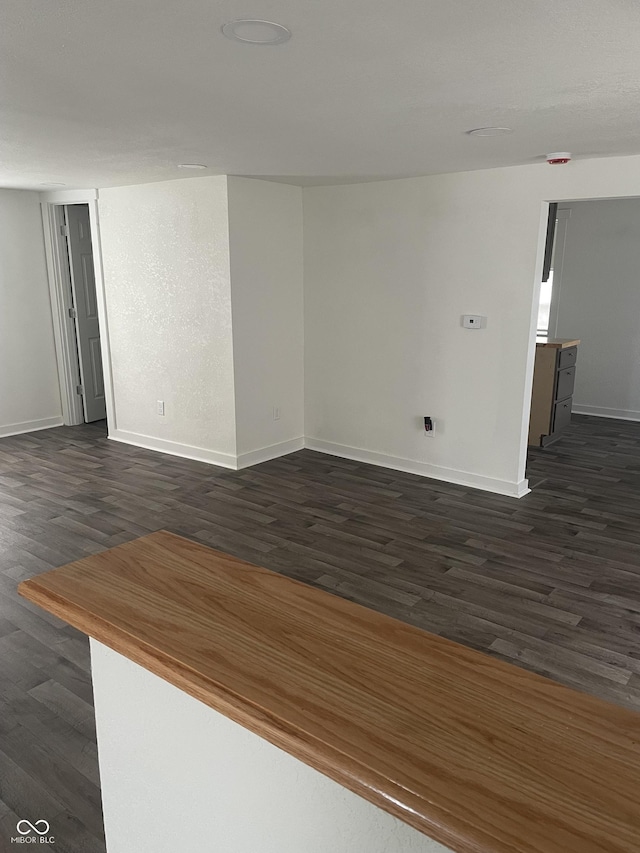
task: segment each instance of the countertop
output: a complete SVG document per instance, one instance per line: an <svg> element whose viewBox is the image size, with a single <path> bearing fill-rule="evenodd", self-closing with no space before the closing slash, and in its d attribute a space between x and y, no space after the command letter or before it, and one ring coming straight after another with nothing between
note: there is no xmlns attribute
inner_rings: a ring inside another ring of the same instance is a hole
<svg viewBox="0 0 640 853"><path fill-rule="evenodd" d="M563 349L579 345L581 340L577 339L566 339L543 337L536 337L536 347L545 347Z"/></svg>
<svg viewBox="0 0 640 853"><path fill-rule="evenodd" d="M607 703L340 598L162 531L22 582L19 593L392 814L459 853L638 853L640 848L640 714Z"/></svg>

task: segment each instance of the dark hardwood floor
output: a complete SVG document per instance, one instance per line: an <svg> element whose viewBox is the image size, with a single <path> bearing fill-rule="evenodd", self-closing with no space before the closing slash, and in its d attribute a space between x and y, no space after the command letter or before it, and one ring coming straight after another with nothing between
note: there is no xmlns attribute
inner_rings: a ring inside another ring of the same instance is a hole
<svg viewBox="0 0 640 853"><path fill-rule="evenodd" d="M163 527L389 614L605 699L640 710L640 424L575 416L567 435L550 448L532 452L528 469L533 492L520 501L306 451L235 473L107 441L103 424L57 429L0 440L0 850L18 849L10 844L18 819L48 820L56 845L37 845L61 853L97 853L104 850L87 641L77 632L17 596L16 585L22 579Z"/></svg>

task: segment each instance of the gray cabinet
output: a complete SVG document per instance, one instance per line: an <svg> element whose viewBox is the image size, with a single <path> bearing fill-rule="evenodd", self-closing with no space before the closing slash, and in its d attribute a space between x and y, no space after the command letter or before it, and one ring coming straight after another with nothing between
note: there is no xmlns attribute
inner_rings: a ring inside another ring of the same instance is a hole
<svg viewBox="0 0 640 853"><path fill-rule="evenodd" d="M554 399L556 402L572 396L575 380L575 367L563 369L558 370L557 375L556 394L555 392Z"/></svg>
<svg viewBox="0 0 640 853"><path fill-rule="evenodd" d="M529 446L545 446L558 438L571 421L572 398L574 386L579 341L541 339L536 346L536 350L529 433Z"/></svg>

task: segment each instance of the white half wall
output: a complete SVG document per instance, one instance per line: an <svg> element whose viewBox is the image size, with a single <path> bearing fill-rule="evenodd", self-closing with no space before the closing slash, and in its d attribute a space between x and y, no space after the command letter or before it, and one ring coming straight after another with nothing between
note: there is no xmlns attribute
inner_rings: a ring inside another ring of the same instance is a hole
<svg viewBox="0 0 640 853"><path fill-rule="evenodd" d="M106 843L109 853L165 853L207 851L218 853L452 853L447 847L431 839L258 736L97 641L90 641Z"/></svg>
<svg viewBox="0 0 640 853"><path fill-rule="evenodd" d="M111 437L146 447L235 467L236 445L229 255L229 239L226 176L215 176L100 190L99 209L106 298L111 348L116 425ZM165 402L165 416L157 414L157 400Z"/></svg>
<svg viewBox="0 0 640 853"><path fill-rule="evenodd" d="M303 262L302 191L300 187L253 179L228 177L229 228L237 448L239 468L302 448L304 431Z"/></svg>
<svg viewBox="0 0 640 853"><path fill-rule="evenodd" d="M570 203L562 206L570 208L558 296L557 332L560 337L577 337L581 339L574 392L574 411L603 416L640 420L640 198Z"/></svg>
<svg viewBox="0 0 640 853"><path fill-rule="evenodd" d="M344 186L305 188L303 192L305 268L305 382L307 443L374 462L516 496L527 492L524 476L534 350L535 323L548 201L640 195L640 156L572 162L563 168L544 164ZM459 325L462 313L486 315L486 329L466 330ZM424 414L435 418L436 435L426 438L421 424Z"/></svg>
<svg viewBox="0 0 640 853"><path fill-rule="evenodd" d="M39 195L35 192L0 190L0 437L63 424L57 371Z"/></svg>

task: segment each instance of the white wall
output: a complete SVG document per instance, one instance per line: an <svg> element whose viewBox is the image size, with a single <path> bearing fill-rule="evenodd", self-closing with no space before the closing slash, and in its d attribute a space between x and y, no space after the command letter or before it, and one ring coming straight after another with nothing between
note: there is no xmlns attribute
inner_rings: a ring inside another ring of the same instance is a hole
<svg viewBox="0 0 640 853"><path fill-rule="evenodd" d="M235 465L236 444L226 176L215 176L101 190L99 198L100 227L112 360L116 424L112 437L221 464ZM156 414L156 400L165 400L165 417Z"/></svg>
<svg viewBox="0 0 640 853"><path fill-rule="evenodd" d="M557 334L562 337L577 337L581 339L574 392L574 410L591 414L640 420L640 245L640 198L580 202L567 205L571 212L567 225L561 279L558 285Z"/></svg>
<svg viewBox="0 0 640 853"><path fill-rule="evenodd" d="M537 303L542 257L541 247L547 212L546 201L555 200L640 195L640 156L575 162L560 168L544 164L356 185L304 188L306 436L312 447L510 494L522 494L533 359L532 307ZM460 328L460 314L475 313L488 316L487 329L470 331ZM422 434L420 416L429 414L436 419L436 435L428 439Z"/></svg>
<svg viewBox="0 0 640 853"><path fill-rule="evenodd" d="M237 445L240 466L302 447L304 429L302 198L302 188L260 180L228 177L229 225ZM274 407L279 409L280 419L274 420Z"/></svg>
<svg viewBox="0 0 640 853"><path fill-rule="evenodd" d="M640 156L579 161L560 168L543 164L356 185L303 189L304 242L305 440L309 447L511 495L526 493L524 474L537 302L548 201L640 196ZM210 177L101 191L100 208L108 308L113 351L118 438L235 467L263 459L274 445L282 452L299 445L301 392L298 189L249 179L230 179L231 209L227 210L227 178ZM487 315L487 328L468 332L459 326L462 313ZM420 420L425 413L436 419L436 435L426 439ZM154 414L157 398L168 402L165 420ZM273 422L273 406L281 407L281 422Z"/></svg>
<svg viewBox="0 0 640 853"><path fill-rule="evenodd" d="M285 453L302 446L304 427L303 378L302 231L302 189L258 180L218 176L102 190L99 199L100 225L111 348L116 420L113 438L234 467ZM165 400L165 416L156 414L156 400ZM273 408L278 407L281 417L274 421Z"/></svg>
<svg viewBox="0 0 640 853"><path fill-rule="evenodd" d="M50 303L45 261L42 221L38 193L0 189L0 436L62 424L61 406L56 363Z"/></svg>

